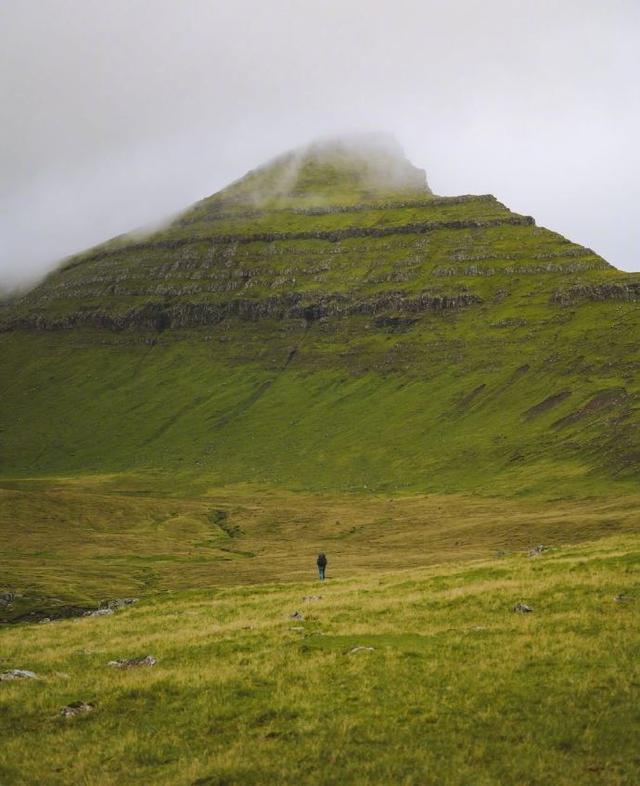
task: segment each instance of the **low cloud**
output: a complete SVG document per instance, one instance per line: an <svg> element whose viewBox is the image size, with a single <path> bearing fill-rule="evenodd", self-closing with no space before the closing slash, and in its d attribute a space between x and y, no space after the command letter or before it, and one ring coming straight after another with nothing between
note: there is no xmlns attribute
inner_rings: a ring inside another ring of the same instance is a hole
<svg viewBox="0 0 640 786"><path fill-rule="evenodd" d="M23 0L0 7L0 96L4 110L0 141L0 288L32 282L68 254L175 213L285 151L324 136L381 130L395 135L416 167L425 168L433 191L443 194L491 192L515 210L534 215L538 222L598 251L617 267L640 270L640 226L633 215L639 198L640 70L640 6L633 0L514 3L510 0L444 2L440 0L333 0L313 5L290 0L218 2L166 0Z"/></svg>

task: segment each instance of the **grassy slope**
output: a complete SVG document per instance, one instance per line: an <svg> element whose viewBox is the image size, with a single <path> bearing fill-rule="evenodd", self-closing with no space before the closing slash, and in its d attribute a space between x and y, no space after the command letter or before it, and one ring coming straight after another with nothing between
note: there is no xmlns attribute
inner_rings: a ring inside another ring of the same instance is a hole
<svg viewBox="0 0 640 786"><path fill-rule="evenodd" d="M617 481L623 493L635 477L639 440L636 424L639 313L635 303L585 303L559 327L535 305L518 309L528 323L509 326L510 307L422 317L417 325L405 333L373 328L371 318L355 317L326 325L229 323L223 327L165 333L151 347L137 336L62 331L50 334L11 333L0 336L6 377L1 418L4 475L121 472L152 468L200 477L201 484L218 485L248 481L304 489L406 489L420 491L479 491L490 494L599 492ZM551 395L568 394L552 406L527 414ZM602 390L610 395L586 408Z"/></svg>
<svg viewBox="0 0 640 786"><path fill-rule="evenodd" d="M639 563L638 539L619 536L579 547L558 548L534 560L518 555L496 560L349 578L335 559L324 586L307 580L286 586L274 584L209 592L167 593L110 617L1 629L2 649L0 668L28 668L40 674L38 682L0 683L1 782L19 786L45 783L214 785L231 784L434 784L452 786L514 783L530 786L589 784L633 785L640 779L637 738L640 731L638 651ZM157 667L119 672L106 667L107 660L151 653L159 659ZM67 721L57 714L62 706L77 699L95 703L95 712ZM532 604L535 613L523 616L510 611L518 600ZM297 608L306 616L304 623L288 619ZM320 601L303 601L308 594L321 594ZM630 597L626 603L613 600L621 592ZM348 654L357 645L375 649Z"/></svg>

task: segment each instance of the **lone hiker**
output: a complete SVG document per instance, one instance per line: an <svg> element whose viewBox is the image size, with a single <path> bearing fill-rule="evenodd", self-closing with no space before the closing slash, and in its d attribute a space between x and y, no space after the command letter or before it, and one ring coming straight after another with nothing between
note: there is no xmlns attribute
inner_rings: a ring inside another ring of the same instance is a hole
<svg viewBox="0 0 640 786"><path fill-rule="evenodd" d="M319 575L320 580L325 580L325 572L327 564L327 559L325 553L320 553L317 558L317 564Z"/></svg>

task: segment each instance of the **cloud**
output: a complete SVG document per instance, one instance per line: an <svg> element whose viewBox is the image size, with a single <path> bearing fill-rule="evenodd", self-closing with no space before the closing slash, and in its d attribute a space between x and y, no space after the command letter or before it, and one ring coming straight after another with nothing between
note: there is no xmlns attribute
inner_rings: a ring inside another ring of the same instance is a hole
<svg viewBox="0 0 640 786"><path fill-rule="evenodd" d="M516 210L535 215L539 222L595 249L620 268L640 269L640 227L631 212L638 199L640 108L639 65L640 6L634 1L544 0L532 4L510 0L394 0L326 0L321 4L288 0L219 2L215 0L23 0L0 7L0 97L4 111L0 137L0 283L13 284L33 279L69 253L176 212L282 152L325 135L376 130L394 133L415 165L426 169L431 187L438 193L492 192Z"/></svg>

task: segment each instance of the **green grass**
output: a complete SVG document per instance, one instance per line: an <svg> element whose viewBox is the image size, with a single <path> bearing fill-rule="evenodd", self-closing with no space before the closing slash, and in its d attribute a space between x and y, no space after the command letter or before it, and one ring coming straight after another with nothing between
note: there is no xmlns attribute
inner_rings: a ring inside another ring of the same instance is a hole
<svg viewBox="0 0 640 786"><path fill-rule="evenodd" d="M330 550L329 579L322 585L312 580L203 591L160 592L115 616L0 629L0 669L25 668L38 672L39 681L0 683L1 783L22 784L343 784L635 784L640 777L638 749L640 687L638 618L640 553L636 537L618 536L579 546L559 546L533 560L517 553L502 559L387 572L374 565L356 578ZM107 660L148 654L158 657L157 667L119 672L106 667ZM96 710L83 718L62 719L59 708L77 699L94 703ZM510 609L520 600L535 607L531 615L515 615ZM298 609L306 616L302 623L288 618ZM613 600L622 592L630 598L626 603ZM306 595L322 595L319 601L303 601ZM349 655L356 646L375 648Z"/></svg>
<svg viewBox="0 0 640 786"><path fill-rule="evenodd" d="M318 551L331 551L345 575L359 576L371 569L395 570L514 553L541 542L549 546L638 531L637 511L640 504L637 494L610 498L540 500L537 496L509 499L458 494L384 494L292 491L248 484L218 488L181 482L170 492L171 477L150 474L5 481L0 484L0 589L15 590L22 596L9 608L0 609L0 621L15 619L32 610L52 609L68 604L95 606L101 599L116 596L152 596L155 592L233 586L240 584L301 581Z"/></svg>

